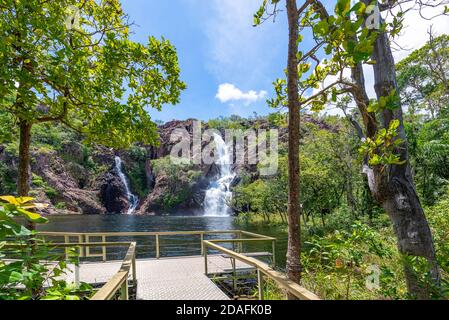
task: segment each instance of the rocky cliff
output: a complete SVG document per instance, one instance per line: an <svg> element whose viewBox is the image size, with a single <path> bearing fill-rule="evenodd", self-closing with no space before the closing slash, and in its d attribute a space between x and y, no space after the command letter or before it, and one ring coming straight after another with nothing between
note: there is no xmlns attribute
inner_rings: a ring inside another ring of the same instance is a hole
<svg viewBox="0 0 449 320"><path fill-rule="evenodd" d="M210 165L174 164L169 160L169 156L177 140L171 141L171 136L174 130L181 129L192 136L194 132L194 119L183 121L172 121L159 126L160 142L158 146L139 145L126 150L115 150L96 145L88 147L82 144L82 138L75 136L65 140L56 147L33 147L31 170L33 174L31 195L39 201L49 205L44 213L51 214L118 214L127 212L130 205L124 186L115 167L115 157L119 156L122 160L124 173L127 177L131 191L139 197L139 205L134 213L141 215L182 212L195 214L201 212L204 198L210 179L217 176L219 170L215 164ZM0 193L13 193L17 164L17 157L11 145L0 145ZM246 175L253 179L257 178L258 171L256 165L234 165L233 169L237 174L233 185L238 184L240 176ZM268 129L275 127L266 120L242 120L236 124L243 129L253 128ZM288 135L284 127L280 132L280 144L285 143ZM325 126L310 117L306 121ZM224 135L224 128L217 126L215 128ZM208 125L202 123L202 131L208 129ZM203 147L209 142L203 142Z"/></svg>

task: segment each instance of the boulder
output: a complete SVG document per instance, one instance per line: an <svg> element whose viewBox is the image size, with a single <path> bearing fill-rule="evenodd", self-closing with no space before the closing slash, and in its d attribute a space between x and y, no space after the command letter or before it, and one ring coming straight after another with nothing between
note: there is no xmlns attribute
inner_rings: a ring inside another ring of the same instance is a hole
<svg viewBox="0 0 449 320"><path fill-rule="evenodd" d="M127 198L126 191L125 187L119 177L115 173L113 169L105 174L101 178L99 184L99 188L100 200L107 213L112 214L119 214L123 213L127 211L129 207L129 203Z"/></svg>

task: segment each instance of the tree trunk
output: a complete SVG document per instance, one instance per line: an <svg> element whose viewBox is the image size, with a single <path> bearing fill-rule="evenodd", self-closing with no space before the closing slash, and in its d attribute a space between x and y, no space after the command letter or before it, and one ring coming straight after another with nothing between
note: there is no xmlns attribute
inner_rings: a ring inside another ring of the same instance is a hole
<svg viewBox="0 0 449 320"><path fill-rule="evenodd" d="M28 122L24 120L19 122L20 132L19 158L19 164L17 186L18 196L28 196L30 189L30 181L31 177L30 172L30 153L31 133L31 129L32 125Z"/></svg>
<svg viewBox="0 0 449 320"><path fill-rule="evenodd" d="M20 132L19 157L19 163L17 185L17 192L20 197L24 197L29 195L31 180L30 157L31 132L32 124L24 119L19 122ZM29 230L35 230L35 223L29 222L27 226Z"/></svg>
<svg viewBox="0 0 449 320"><path fill-rule="evenodd" d="M300 262L301 248L300 219L300 178L299 155L300 129L300 106L298 88L298 74L297 70L298 62L297 56L298 48L297 40L299 31L298 26L298 13L296 0L286 0L289 29L288 64L287 68L288 78L288 104L289 114L288 129L289 133L288 152L288 170L289 174L288 181L288 238L287 261L286 266L288 278L293 281L299 283L301 275L301 266ZM288 299L296 299L289 294Z"/></svg>
<svg viewBox="0 0 449 320"><path fill-rule="evenodd" d="M374 197L381 205L388 214L392 222L397 239L399 252L406 256L424 257L429 263L432 279L436 285L439 281L439 272L431 232L413 183L409 161L406 135L404 130L402 108L400 107L393 111L388 110L382 111L382 126L388 128L391 120L399 120L398 137L403 140L403 144L394 152L407 162L402 165L391 165L385 171L378 167L367 170L370 188ZM379 62L374 65L375 83L375 88L378 99L389 94L397 88L395 64L387 34L381 32L374 46L373 60ZM404 264L407 285L409 293L417 299L430 299L430 289L419 282L409 265Z"/></svg>
<svg viewBox="0 0 449 320"><path fill-rule="evenodd" d="M354 193L353 178L351 172L347 173L346 182L346 196L347 204L353 216L357 217L357 202L355 198ZM350 170L350 168L347 169Z"/></svg>

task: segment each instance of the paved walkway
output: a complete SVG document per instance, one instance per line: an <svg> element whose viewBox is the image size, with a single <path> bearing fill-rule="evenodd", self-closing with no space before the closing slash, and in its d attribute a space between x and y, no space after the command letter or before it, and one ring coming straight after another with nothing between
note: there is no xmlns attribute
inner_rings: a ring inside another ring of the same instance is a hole
<svg viewBox="0 0 449 320"><path fill-rule="evenodd" d="M137 300L229 300L229 297L218 288L204 273L204 258L200 256L141 260L136 260L137 279L138 283L137 290ZM90 283L106 283L119 269L122 262L107 262L103 263L84 263L80 265L80 281ZM231 270L232 266L229 258L225 258L219 255L210 255L208 258L208 273L218 273ZM249 266L236 260L236 269L248 268ZM73 265L72 270L67 276L67 281L74 281Z"/></svg>

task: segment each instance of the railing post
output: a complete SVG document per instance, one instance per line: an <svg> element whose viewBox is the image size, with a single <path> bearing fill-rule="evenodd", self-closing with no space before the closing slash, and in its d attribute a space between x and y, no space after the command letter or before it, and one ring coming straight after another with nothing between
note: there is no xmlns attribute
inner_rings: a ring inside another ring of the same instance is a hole
<svg viewBox="0 0 449 320"><path fill-rule="evenodd" d="M89 257L90 255L90 247L88 246L87 245L85 249L86 255L86 257ZM89 244L90 240L90 236L86 234L85 237L85 243L88 244Z"/></svg>
<svg viewBox="0 0 449 320"><path fill-rule="evenodd" d="M83 257L83 251L84 253L83 246L80 246L79 249L79 257ZM78 241L79 243L83 243L84 239L83 241L83 235L78 235Z"/></svg>
<svg viewBox="0 0 449 320"><path fill-rule="evenodd" d="M235 258L231 258L232 267L233 271L233 289L235 293L237 288L237 282L236 284L237 279L235 278L237 278L236 269L236 260Z"/></svg>
<svg viewBox="0 0 449 320"><path fill-rule="evenodd" d="M132 260L132 270L133 284L134 290L137 290L137 286L136 271L136 260L135 255Z"/></svg>
<svg viewBox="0 0 449 320"><path fill-rule="evenodd" d="M159 259L160 257L160 253L159 238L159 234L156 234L156 259Z"/></svg>
<svg viewBox="0 0 449 320"><path fill-rule="evenodd" d="M274 269L276 266L276 240L273 240L272 243L272 268Z"/></svg>
<svg viewBox="0 0 449 320"><path fill-rule="evenodd" d="M201 255L204 256L204 247L203 243L204 239L204 233L201 233L201 240L200 238L201 244Z"/></svg>
<svg viewBox="0 0 449 320"><path fill-rule="evenodd" d="M80 284L80 271L79 260L79 256L77 259L77 263L75 265L75 284L76 288L79 288Z"/></svg>
<svg viewBox="0 0 449 320"><path fill-rule="evenodd" d="M243 251L243 243L244 242L240 241L238 246L239 252L240 253L244 252ZM243 237L241 229L239 232L239 239L241 240Z"/></svg>
<svg viewBox="0 0 449 320"><path fill-rule="evenodd" d="M128 289L128 283L127 276L121 287L120 294L120 299L123 300L129 300Z"/></svg>
<svg viewBox="0 0 449 320"><path fill-rule="evenodd" d="M102 256L103 262L106 262L107 258L106 250L106 246L102 246ZM106 243L106 236L102 236L102 242L105 243Z"/></svg>
<svg viewBox="0 0 449 320"><path fill-rule="evenodd" d="M64 243L67 244L71 241L70 240L69 236L65 235L64 238ZM69 250L69 248L65 248L65 259L68 260Z"/></svg>
<svg viewBox="0 0 449 320"><path fill-rule="evenodd" d="M262 272L258 269L257 268L258 285L258 290L259 300L264 300L264 281Z"/></svg>
<svg viewBox="0 0 449 320"><path fill-rule="evenodd" d="M205 271L205 275L208 276L208 269L207 252L207 247L204 243L203 241L203 243L204 249L203 247L204 255L204 263Z"/></svg>

